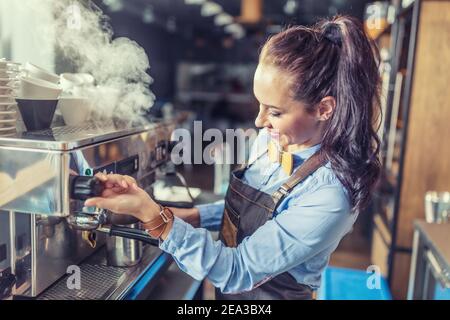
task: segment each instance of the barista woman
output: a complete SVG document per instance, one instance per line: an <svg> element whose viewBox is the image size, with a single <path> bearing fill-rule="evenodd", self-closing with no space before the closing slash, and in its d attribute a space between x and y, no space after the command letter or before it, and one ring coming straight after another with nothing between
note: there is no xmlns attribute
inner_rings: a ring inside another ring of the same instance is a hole
<svg viewBox="0 0 450 320"><path fill-rule="evenodd" d="M102 196L87 200L85 205L105 208L117 213L131 214L140 219L150 234L161 239L159 248L171 254L181 269L196 279L207 278L217 289L217 299L311 299L313 291L320 286L322 272L342 237L350 231L357 217L365 208L379 173L378 149L379 143L374 125L378 116L379 94L378 53L355 18L339 16L329 20L320 21L312 28L300 26L291 27L269 39L262 49L254 78L254 93L259 102L259 113L255 121L256 126L262 129L251 152L252 161L243 168L233 172L225 201L189 209L161 208L131 177L116 175L98 175L107 187ZM215 241L207 230L220 229L220 240Z"/></svg>

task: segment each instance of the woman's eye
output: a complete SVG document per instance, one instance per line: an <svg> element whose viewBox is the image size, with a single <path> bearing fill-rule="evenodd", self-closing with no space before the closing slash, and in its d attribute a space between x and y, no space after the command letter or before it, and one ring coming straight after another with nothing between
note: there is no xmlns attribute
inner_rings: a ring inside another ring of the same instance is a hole
<svg viewBox="0 0 450 320"><path fill-rule="evenodd" d="M282 113L274 112L270 112L270 115L274 117L279 117L281 114Z"/></svg>

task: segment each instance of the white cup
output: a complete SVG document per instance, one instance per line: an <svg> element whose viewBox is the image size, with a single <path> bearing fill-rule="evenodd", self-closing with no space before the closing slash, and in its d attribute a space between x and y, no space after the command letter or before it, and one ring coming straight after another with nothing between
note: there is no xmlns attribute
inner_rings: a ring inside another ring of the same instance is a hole
<svg viewBox="0 0 450 320"><path fill-rule="evenodd" d="M77 75L79 74L71 73L64 73L60 75L60 84L63 91L68 92L74 88L82 85L83 84L83 80Z"/></svg>
<svg viewBox="0 0 450 320"><path fill-rule="evenodd" d="M11 129L16 127L16 118L10 118L12 119L8 119L0 120L0 128L9 128Z"/></svg>
<svg viewBox="0 0 450 320"><path fill-rule="evenodd" d="M95 98L96 94L98 94L98 90L94 87L86 87L82 86L84 87L75 87L73 90L73 96L82 97L86 97L91 99Z"/></svg>
<svg viewBox="0 0 450 320"><path fill-rule="evenodd" d="M0 76L0 86L13 86L17 83L17 79L9 78L1 78Z"/></svg>
<svg viewBox="0 0 450 320"><path fill-rule="evenodd" d="M0 61L0 69L6 69L8 67L9 61L3 58L1 58Z"/></svg>
<svg viewBox="0 0 450 320"><path fill-rule="evenodd" d="M59 83L60 77L57 75L48 71L29 62L27 62L25 66L25 70L27 71L28 75L28 76L40 79L57 84Z"/></svg>
<svg viewBox="0 0 450 320"><path fill-rule="evenodd" d="M450 192L444 192L428 191L425 195L425 218L428 223L446 223L449 221L450 203Z"/></svg>
<svg viewBox="0 0 450 320"><path fill-rule="evenodd" d="M11 104L15 103L15 98L13 96L9 95L0 95L0 104Z"/></svg>
<svg viewBox="0 0 450 320"><path fill-rule="evenodd" d="M0 95L10 95L14 94L15 90L13 87L9 86L0 86Z"/></svg>
<svg viewBox="0 0 450 320"><path fill-rule="evenodd" d="M0 102L0 112L16 111L17 109L17 104L14 100L14 102Z"/></svg>
<svg viewBox="0 0 450 320"><path fill-rule="evenodd" d="M83 85L87 86L91 86L94 85L94 81L95 81L94 77L90 74L86 73L78 73L77 75L83 83Z"/></svg>
<svg viewBox="0 0 450 320"><path fill-rule="evenodd" d="M91 110L91 104L90 100L84 97L61 97L58 102L58 107L63 117L64 121L67 125L77 125L87 120L90 114Z"/></svg>
<svg viewBox="0 0 450 320"><path fill-rule="evenodd" d="M21 77L20 80L19 97L25 99L33 99L52 100L57 99L62 91L61 87L51 82L45 81L45 80L28 77Z"/></svg>
<svg viewBox="0 0 450 320"><path fill-rule="evenodd" d="M11 74L11 72L10 71L6 69L1 69L0 67L0 78L10 78Z"/></svg>
<svg viewBox="0 0 450 320"><path fill-rule="evenodd" d="M0 78L3 82L7 80L12 81L17 80L19 75L19 72L3 71L0 68Z"/></svg>
<svg viewBox="0 0 450 320"><path fill-rule="evenodd" d="M0 120L15 120L17 116L17 114L16 110L8 110L6 111L0 111Z"/></svg>
<svg viewBox="0 0 450 320"><path fill-rule="evenodd" d="M16 68L21 64L19 63L7 60L3 58L1 59L0 60L0 69Z"/></svg>

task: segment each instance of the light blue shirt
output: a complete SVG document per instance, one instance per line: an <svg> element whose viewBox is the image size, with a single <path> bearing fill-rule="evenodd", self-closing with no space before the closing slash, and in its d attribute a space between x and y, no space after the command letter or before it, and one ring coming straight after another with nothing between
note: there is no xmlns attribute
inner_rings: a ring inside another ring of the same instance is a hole
<svg viewBox="0 0 450 320"><path fill-rule="evenodd" d="M208 230L219 230L224 208L224 201L198 206L200 213L201 228L195 228L178 218L174 219L173 226L166 239L160 243L160 248L171 254L181 270L198 280L206 278L224 293L237 293L250 290L279 274L287 271L300 283L308 285L313 289L320 287L322 271L328 263L331 253L335 250L343 236L351 230L357 216L351 209L347 192L327 163L294 188L290 194L280 203L273 217L235 248L226 247L221 241L215 241ZM271 194L289 178L277 163L270 162L266 153L255 161L245 173L243 178L244 182L259 190ZM267 133L264 128L259 134L250 153L250 159L255 159L267 146ZM294 170L319 149L320 144L307 149L294 153Z"/></svg>

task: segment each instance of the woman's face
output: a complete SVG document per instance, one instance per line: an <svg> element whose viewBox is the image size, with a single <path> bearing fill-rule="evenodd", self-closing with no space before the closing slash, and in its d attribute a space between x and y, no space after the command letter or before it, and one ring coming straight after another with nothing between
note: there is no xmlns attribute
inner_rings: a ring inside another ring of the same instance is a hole
<svg viewBox="0 0 450 320"><path fill-rule="evenodd" d="M259 103L259 113L255 121L256 128L267 128L273 139L278 140L281 146L286 150L307 148L320 142L321 134L321 122L319 116L316 112L311 113L307 111L305 105L301 102L295 100L291 97L290 88L291 78L277 68L269 65L259 64L256 70L254 78L254 94Z"/></svg>

